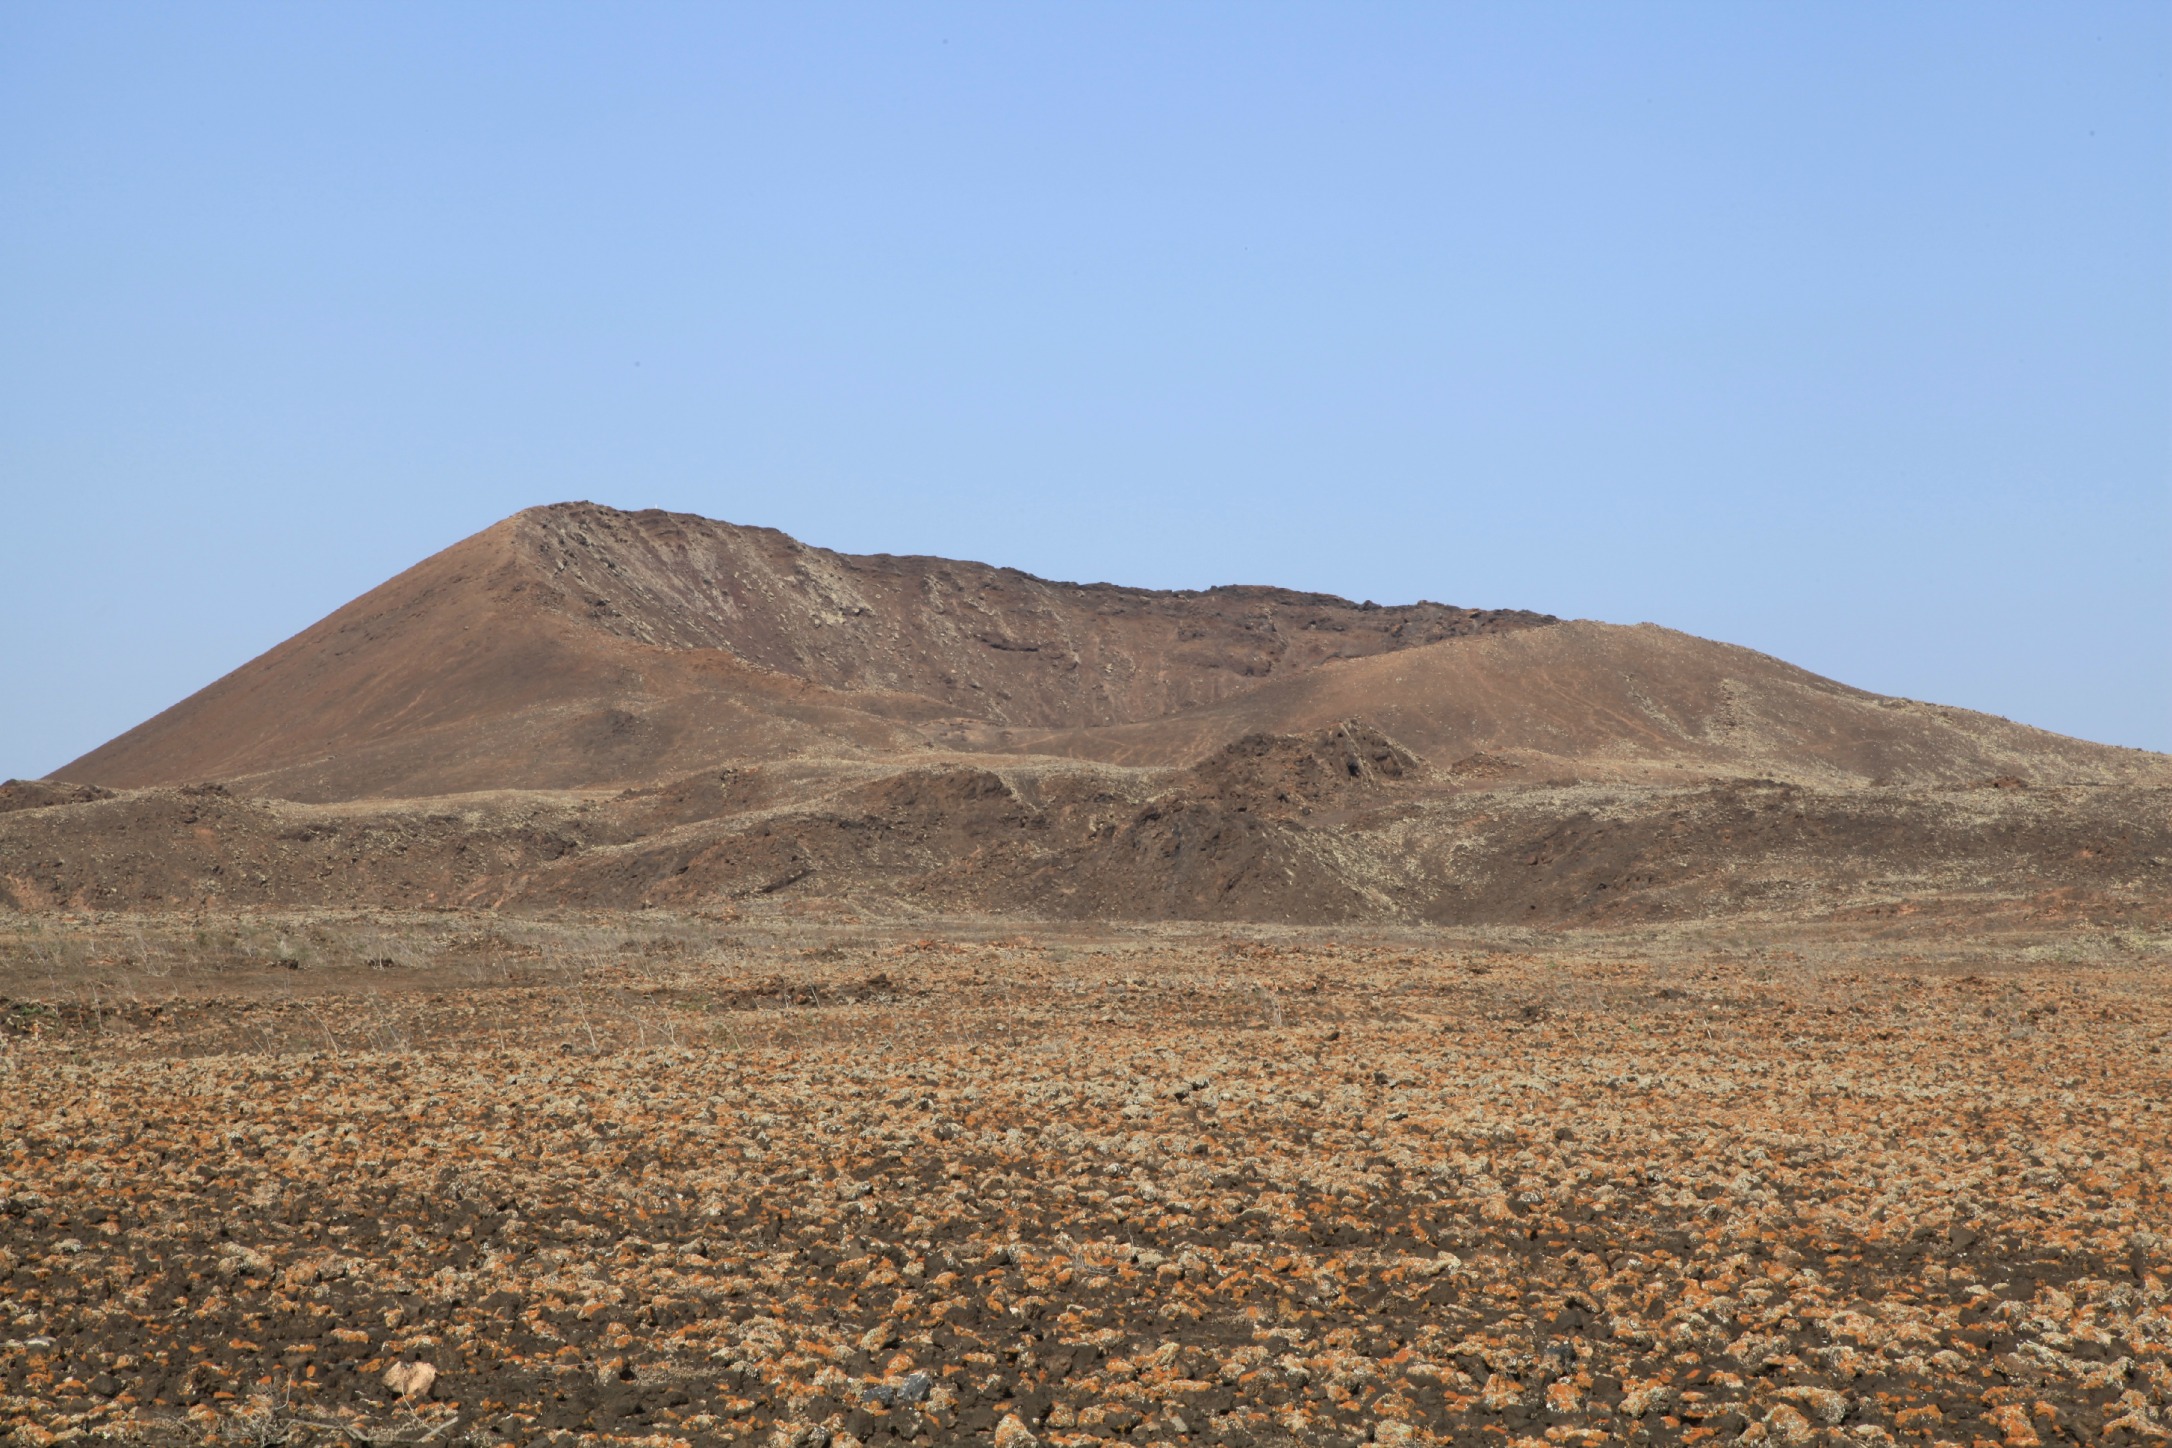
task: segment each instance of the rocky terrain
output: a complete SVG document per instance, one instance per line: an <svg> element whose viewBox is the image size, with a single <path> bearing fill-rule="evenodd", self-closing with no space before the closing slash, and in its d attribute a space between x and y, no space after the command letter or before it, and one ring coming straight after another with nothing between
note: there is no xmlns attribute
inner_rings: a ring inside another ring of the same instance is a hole
<svg viewBox="0 0 2172 1448"><path fill-rule="evenodd" d="M318 805L252 797L215 784L116 792L15 785L20 806L0 813L0 905L24 911L342 905L453 906L494 909L739 907L776 898L879 914L989 914L1029 918L1567 924L1693 920L1721 914L1781 922L1928 914L2147 925L2172 918L2172 790L2090 782L2031 786L2009 776L1941 789L1797 784L1766 778L1580 780L1535 778L1490 757L1438 769L1360 720L1301 735L1246 735L1187 769L1161 770L955 755L901 769L878 762L788 761L723 767L646 788L600 793L501 792L427 800Z"/></svg>
<svg viewBox="0 0 2172 1448"><path fill-rule="evenodd" d="M0 1418L24 1444L97 1436L147 1442L1160 1443L2151 1443L2172 1427L2172 1023L2164 936L1903 937L1473 933L1334 939L1316 931L900 930L651 914L541 924L440 915L258 916L191 926L164 915L19 927L1 940Z"/></svg>
<svg viewBox="0 0 2172 1448"><path fill-rule="evenodd" d="M928 558L844 557L760 529L576 503L526 512L442 553L47 779L0 783L0 1428L17 1443L866 1445L1823 1444L2012 1448L2172 1440L2172 760L1847 687L1757 653L1664 630L1428 603L1386 607L1258 586L1163 594Z"/></svg>

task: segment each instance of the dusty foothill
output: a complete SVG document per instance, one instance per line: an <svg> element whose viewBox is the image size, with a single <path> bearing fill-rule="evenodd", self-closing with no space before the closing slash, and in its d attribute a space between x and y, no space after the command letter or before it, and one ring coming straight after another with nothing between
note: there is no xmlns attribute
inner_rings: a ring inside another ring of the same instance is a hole
<svg viewBox="0 0 2172 1448"><path fill-rule="evenodd" d="M0 935L0 1419L18 1442L419 1443L1382 1443L2147 1443L2166 1439L2172 1401L2172 1007L2160 985L2172 940L2128 929L1980 938L1710 927L1604 932L866 923L779 907L536 918L361 912L9 916Z"/></svg>

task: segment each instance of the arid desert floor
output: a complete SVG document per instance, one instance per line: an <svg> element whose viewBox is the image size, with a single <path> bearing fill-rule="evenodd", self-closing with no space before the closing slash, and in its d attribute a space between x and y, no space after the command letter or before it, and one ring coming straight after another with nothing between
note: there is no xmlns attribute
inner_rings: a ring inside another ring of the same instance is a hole
<svg viewBox="0 0 2172 1448"><path fill-rule="evenodd" d="M2156 1443L2172 1428L2171 940L2146 933L1850 935L1683 928L1611 933L881 924L646 911L552 919L321 911L297 915L18 917L0 927L0 1421L20 1444L99 1439L232 1443L1197 1443Z"/></svg>

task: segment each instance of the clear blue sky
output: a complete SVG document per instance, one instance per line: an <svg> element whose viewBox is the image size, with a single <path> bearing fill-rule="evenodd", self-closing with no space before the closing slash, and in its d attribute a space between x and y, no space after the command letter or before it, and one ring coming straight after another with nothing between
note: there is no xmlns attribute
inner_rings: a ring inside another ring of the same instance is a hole
<svg viewBox="0 0 2172 1448"><path fill-rule="evenodd" d="M1665 624L1762 649L1861 686L1975 707L2100 740L2172 749L2172 5L2148 4L578 4L5 4L0 23L0 774L42 774L188 693L415 560L527 504L580 497L769 524L837 548L972 556L1057 577L1173 586L1249 581Z"/></svg>

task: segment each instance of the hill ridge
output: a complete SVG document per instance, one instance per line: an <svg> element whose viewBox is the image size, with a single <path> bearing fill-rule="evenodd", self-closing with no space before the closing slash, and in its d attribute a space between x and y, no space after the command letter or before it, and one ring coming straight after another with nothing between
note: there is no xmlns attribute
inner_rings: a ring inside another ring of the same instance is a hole
<svg viewBox="0 0 2172 1448"><path fill-rule="evenodd" d="M1199 593L1057 583L979 563L813 549L780 532L656 510L630 513L587 502L529 508L429 557L155 717L58 771L83 782L121 788L219 777L312 799L461 791L503 783L553 788L660 778L706 759L800 748L847 753L913 747L916 727L944 721L1032 728L1123 723L1230 696L1266 678L1341 658L1553 623L1549 615L1426 604L1383 606L1246 584Z"/></svg>

